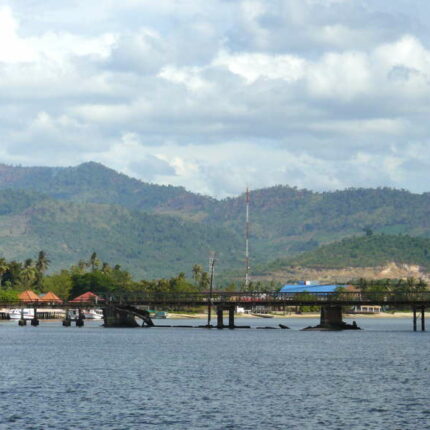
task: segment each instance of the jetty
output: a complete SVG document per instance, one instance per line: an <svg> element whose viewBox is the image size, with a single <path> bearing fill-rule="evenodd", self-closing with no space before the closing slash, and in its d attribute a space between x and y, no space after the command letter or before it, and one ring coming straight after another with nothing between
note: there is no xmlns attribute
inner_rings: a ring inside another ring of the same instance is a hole
<svg viewBox="0 0 430 430"><path fill-rule="evenodd" d="M313 293L304 295L299 293L285 293L277 291L272 293L250 292L217 292L210 295L206 293L156 293L152 292L108 295L89 295L79 300L72 300L68 302L48 301L41 299L7 302L0 302L0 308L25 308L33 307L34 311L34 317L30 323L35 326L39 325L37 308L60 308L65 310L66 318L63 322L64 326L69 326L71 322L66 320L70 309L77 309L76 325L83 326L85 321L81 314L83 309L95 308L103 310L103 321L105 327L138 327L136 317L142 321L141 326L148 327L156 327L147 309L181 309L204 306L208 308L208 324L199 327L203 328L232 329L248 327L236 325L235 316L235 311L238 306L247 309L264 308L281 310L286 308L300 306L318 306L320 310L320 324L309 329L333 330L358 329L357 324L348 324L343 321L343 310L355 306L374 305L407 309L411 309L413 314L412 323L412 330L417 331L419 326L421 331L425 331L425 311L430 305L430 291L362 292L351 292ZM216 324L212 324L210 318L212 308L215 309ZM228 313L228 321L224 323L224 313Z"/></svg>

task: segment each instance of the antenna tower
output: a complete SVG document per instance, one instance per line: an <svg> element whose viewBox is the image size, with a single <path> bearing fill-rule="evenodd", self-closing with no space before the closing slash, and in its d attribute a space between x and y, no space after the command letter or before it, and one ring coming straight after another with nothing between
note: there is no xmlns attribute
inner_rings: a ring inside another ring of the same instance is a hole
<svg viewBox="0 0 430 430"><path fill-rule="evenodd" d="M245 236L245 287L247 288L249 285L249 268L250 270L249 263L249 200L250 202L249 194L249 190L247 186L246 193L246 215Z"/></svg>

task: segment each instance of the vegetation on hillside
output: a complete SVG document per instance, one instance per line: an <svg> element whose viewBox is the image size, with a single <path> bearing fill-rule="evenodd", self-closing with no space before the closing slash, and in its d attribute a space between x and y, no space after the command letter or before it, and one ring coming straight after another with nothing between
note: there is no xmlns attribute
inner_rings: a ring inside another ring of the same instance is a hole
<svg viewBox="0 0 430 430"><path fill-rule="evenodd" d="M94 162L88 162L75 167L60 168L40 167L16 167L4 165L0 165L0 189L15 189L32 191L45 194L55 199L91 203L99 203L124 206L129 209L147 210L154 210L159 207L166 209L170 208L174 210L178 207L187 207L193 210L210 206L213 199L188 192L183 187L165 186L150 184L134 179Z"/></svg>
<svg viewBox="0 0 430 430"><path fill-rule="evenodd" d="M3 190L0 193L0 203L4 201L3 212L0 216L0 254L6 258L23 260L43 248L51 257L51 269L56 270L65 267L95 251L106 261L116 261L135 275L140 277L151 278L173 275L196 263L206 265L209 252L214 249L219 252L221 269L232 267L240 261L238 254L241 243L240 238L221 227L204 225L172 216L150 214L126 209L119 206L58 201L39 195L31 199L31 193L27 192Z"/></svg>
<svg viewBox="0 0 430 430"><path fill-rule="evenodd" d="M265 267L260 267L259 271L271 271L280 270L288 266L300 266L314 268L325 268L368 267L382 266L390 262L394 262L400 264L416 264L430 270L430 239L412 237L405 235L398 235L376 234L371 233L364 236L348 238L326 245L321 246L316 249L294 257L277 259Z"/></svg>
<svg viewBox="0 0 430 430"><path fill-rule="evenodd" d="M63 168L0 166L0 223L1 251L6 258L24 259L28 253L45 248L52 257L52 268L56 269L69 264L95 250L107 260L116 261L139 276L170 276L195 263L205 265L209 249L220 254L218 272L243 266L245 201L244 196L219 200L191 193L180 187L147 184L95 163L85 163L77 167ZM414 194L407 191L387 188L369 189L349 189L341 191L318 193L286 186L277 186L251 192L251 229L250 246L252 267L275 259L288 257L314 250L322 245L361 234L365 228L376 236L383 233L388 236L400 234L425 238L430 236L430 193ZM343 257L335 262L334 258L324 257L333 266L361 264L348 249L348 258ZM417 260L409 262L427 266L417 250ZM393 249L393 257L389 260L396 260L397 255Z"/></svg>

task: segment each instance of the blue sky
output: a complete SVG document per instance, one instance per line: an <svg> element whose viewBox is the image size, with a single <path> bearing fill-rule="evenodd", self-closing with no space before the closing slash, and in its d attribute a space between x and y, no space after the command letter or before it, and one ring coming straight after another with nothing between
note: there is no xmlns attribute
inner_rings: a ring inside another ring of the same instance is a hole
<svg viewBox="0 0 430 430"><path fill-rule="evenodd" d="M254 188L285 184L317 190L386 186L409 189L416 192L430 191L428 180L430 165L429 113L430 77L429 2L417 0L248 0L176 0L22 0L0 1L0 161L7 164L66 166L92 160L148 182L181 185L193 191L220 197L239 194L247 186Z"/></svg>

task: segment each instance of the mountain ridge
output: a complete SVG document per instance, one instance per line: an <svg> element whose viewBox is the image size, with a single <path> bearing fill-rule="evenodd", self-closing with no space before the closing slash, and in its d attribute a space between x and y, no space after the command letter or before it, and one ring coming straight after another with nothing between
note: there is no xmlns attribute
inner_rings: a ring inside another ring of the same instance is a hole
<svg viewBox="0 0 430 430"><path fill-rule="evenodd" d="M250 209L251 217L250 240L251 262L253 266L269 261L298 254L317 248L321 245L360 234L366 229L375 233L396 234L406 234L419 237L430 237L430 193L415 194L409 191L389 188L353 188L337 191L317 192L284 185L250 191ZM95 210L93 205L105 205L122 208L132 213L150 215L154 218L168 216L179 226L186 223L183 231L176 229L179 240L187 241L187 226L193 226L200 236L207 237L208 243L218 243L218 249L212 249L222 254L236 255L231 260L241 268L243 264L245 220L245 194L218 200L211 197L195 194L180 187L149 184L117 172L98 163L91 162L72 167L16 167L0 164L0 188L5 194L20 191L27 193L17 200L27 199L36 206L38 200L51 199L49 204L67 202L81 205L82 217L80 222L84 222L86 210L90 213ZM162 258L188 262L185 250L175 247L175 256L156 257L153 262L156 266ZM4 224L11 225L11 220L3 219ZM216 242L217 236L225 238L220 242ZM26 215L21 212L15 216L22 217ZM196 246L203 246L196 238ZM57 237L61 237L61 232L57 230ZM228 240L230 234L231 247ZM52 242L53 249L57 246Z"/></svg>

